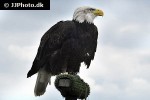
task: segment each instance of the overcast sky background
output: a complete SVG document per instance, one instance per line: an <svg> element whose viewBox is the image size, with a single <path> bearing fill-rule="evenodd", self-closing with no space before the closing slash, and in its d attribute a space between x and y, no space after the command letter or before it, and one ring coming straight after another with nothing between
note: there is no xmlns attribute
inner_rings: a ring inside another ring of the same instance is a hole
<svg viewBox="0 0 150 100"><path fill-rule="evenodd" d="M83 79L90 84L91 89L91 93L88 100L150 100L150 0L51 0L51 10L43 11L0 11L0 77L0 100L64 100L60 94L55 88L53 84L48 86L46 93L40 97L34 97L34 88L36 79L36 75L32 76L33 77L27 79L26 75L29 70L30 69L38 48L40 41L41 36L54 24L61 20L71 20L74 11L77 7L84 6L89 6L101 9L103 10L105 14L104 17L97 17L94 21L98 28L99 34L98 42L98 46L95 58L88 70L83 65L81 69L80 74ZM56 77L53 77L53 82Z"/></svg>

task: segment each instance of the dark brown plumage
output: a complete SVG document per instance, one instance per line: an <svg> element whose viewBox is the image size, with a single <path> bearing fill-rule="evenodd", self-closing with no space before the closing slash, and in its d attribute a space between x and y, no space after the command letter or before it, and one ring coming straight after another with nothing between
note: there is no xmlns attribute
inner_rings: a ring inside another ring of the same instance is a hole
<svg viewBox="0 0 150 100"><path fill-rule="evenodd" d="M97 40L98 34L97 29L95 25L91 23L91 24L86 22L80 23L76 21L72 20L74 21L61 21L56 24L45 33L42 38L41 41L39 48L31 69L28 73L27 77L29 77L38 72L40 68L41 68L44 66L46 67L47 71L51 72L54 75L56 75L63 72L75 73L79 72L81 62L83 62L89 67L91 62L94 58L94 55L96 51L97 44Z"/></svg>

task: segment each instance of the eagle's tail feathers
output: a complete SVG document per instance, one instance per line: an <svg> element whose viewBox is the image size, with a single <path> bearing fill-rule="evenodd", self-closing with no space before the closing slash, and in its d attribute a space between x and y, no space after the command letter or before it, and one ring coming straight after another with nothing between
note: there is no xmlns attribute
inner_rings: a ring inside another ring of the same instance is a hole
<svg viewBox="0 0 150 100"><path fill-rule="evenodd" d="M46 88L49 82L50 84L51 80L50 77L51 79L51 74L46 72L44 69L40 69L42 70L39 70L36 82L34 92L35 96L40 96L44 94L46 90Z"/></svg>

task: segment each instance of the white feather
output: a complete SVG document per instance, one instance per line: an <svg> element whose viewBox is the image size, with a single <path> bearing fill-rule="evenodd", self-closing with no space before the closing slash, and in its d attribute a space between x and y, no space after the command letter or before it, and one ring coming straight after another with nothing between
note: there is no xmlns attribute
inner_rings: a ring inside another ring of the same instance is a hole
<svg viewBox="0 0 150 100"><path fill-rule="evenodd" d="M51 84L51 80L50 77L51 79L51 74L47 72L46 72L44 68L43 68L39 70L36 82L34 92L35 96L39 96L44 94L46 90L46 88L49 82L50 85Z"/></svg>

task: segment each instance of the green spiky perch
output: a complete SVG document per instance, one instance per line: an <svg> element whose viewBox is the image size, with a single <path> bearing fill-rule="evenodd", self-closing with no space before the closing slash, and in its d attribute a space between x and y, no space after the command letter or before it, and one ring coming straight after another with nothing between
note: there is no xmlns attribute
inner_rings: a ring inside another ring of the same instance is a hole
<svg viewBox="0 0 150 100"><path fill-rule="evenodd" d="M77 99L65 99L68 100L73 100L82 99L86 99L90 93L90 88L88 84L83 81L83 79L82 79L77 75L63 74L61 74L57 76L55 82L55 87L60 91L62 96L68 98L72 98L70 97L75 98Z"/></svg>

